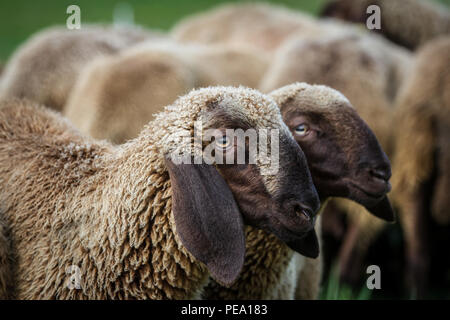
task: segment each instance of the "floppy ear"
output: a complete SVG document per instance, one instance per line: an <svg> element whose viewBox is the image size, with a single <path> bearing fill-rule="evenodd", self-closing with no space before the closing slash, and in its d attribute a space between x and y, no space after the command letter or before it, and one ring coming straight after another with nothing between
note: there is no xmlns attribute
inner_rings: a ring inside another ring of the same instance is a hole
<svg viewBox="0 0 450 320"><path fill-rule="evenodd" d="M183 244L194 257L206 265L212 277L220 283L229 286L236 280L243 266L245 253L245 240L243 220L233 195L227 184L214 166L205 164L174 164L170 159L166 158L166 165L170 175L172 190L172 208L175 220L176 230Z"/></svg>
<svg viewBox="0 0 450 320"><path fill-rule="evenodd" d="M374 206L372 207L366 207L367 210L374 215L386 221L391 222L395 222L396 218L395 219L395 214L390 202L387 196L385 196L381 201Z"/></svg>
<svg viewBox="0 0 450 320"><path fill-rule="evenodd" d="M304 256L308 257L309 258L317 258L319 254L319 244L317 236L315 231L314 229L309 232L302 238L299 240L287 242L288 247Z"/></svg>

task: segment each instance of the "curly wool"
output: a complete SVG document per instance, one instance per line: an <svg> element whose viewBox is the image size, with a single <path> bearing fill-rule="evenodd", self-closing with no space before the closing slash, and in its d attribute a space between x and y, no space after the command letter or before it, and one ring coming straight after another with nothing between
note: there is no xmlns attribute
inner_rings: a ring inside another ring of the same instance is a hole
<svg viewBox="0 0 450 320"><path fill-rule="evenodd" d="M18 101L6 103L0 110L0 194L1 212L11 230L10 236L16 255L15 299L186 299L198 298L209 277L206 269L185 250L177 236L171 209L171 186L163 155L179 151L180 145L176 138L180 130L193 130L194 122L208 103L226 103L227 110L255 127L269 127L287 131L277 106L272 100L254 90L218 87L197 90L179 99L156 117L136 139L117 148L105 142L97 142L82 136L59 115L46 109ZM82 276L80 290L70 290L67 286L70 277L65 271L72 265L79 266Z"/></svg>

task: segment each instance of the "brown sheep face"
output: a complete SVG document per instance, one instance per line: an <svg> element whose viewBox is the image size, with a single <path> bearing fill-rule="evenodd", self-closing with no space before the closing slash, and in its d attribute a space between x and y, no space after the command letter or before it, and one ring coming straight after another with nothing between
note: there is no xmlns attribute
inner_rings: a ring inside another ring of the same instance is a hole
<svg viewBox="0 0 450 320"><path fill-rule="evenodd" d="M308 257L317 257L319 252L317 237L314 230L316 216L320 203L304 154L284 123L277 105L268 97L252 91L245 95L239 94L243 89L232 89L230 96L211 99L199 113L192 128L179 136L181 131L176 131L176 147L165 149L166 166L170 176L172 195L172 209L176 232L184 246L194 257L205 264L213 278L220 283L228 285L234 281L242 268L245 251L244 223L270 232L296 251Z"/></svg>
<svg viewBox="0 0 450 320"><path fill-rule="evenodd" d="M280 137L280 170L274 181L261 175L261 169L256 165L252 164L218 165L218 170L225 180L230 188L242 214L245 223L270 232L286 243L294 250L308 257L318 257L318 242L314 231L315 213L319 207L319 201L315 190L309 183L309 171L306 171L307 165L303 152L290 136ZM240 142L236 142L234 147L229 152L236 154Z"/></svg>
<svg viewBox="0 0 450 320"><path fill-rule="evenodd" d="M262 139L260 129L267 130L267 127L258 127L254 124L244 123L220 108L208 115L210 120L205 128L206 130L214 128L212 140L215 144L215 152L221 152L222 164L216 163L216 167L228 185L237 203L246 224L274 233L279 238L304 255L313 256L318 255L318 246L312 244L314 248L302 248L302 244L296 245L296 241L304 239L304 235L314 231L315 213L319 208L319 200L309 172L306 159L301 149L289 133L286 127L277 129L277 134L272 137L272 132L266 131L269 139L267 145L269 152L278 152L278 171L266 174L259 160L253 159L251 153L258 150L251 148L252 140L252 133L257 133L253 143ZM278 150L272 150L272 139L278 140ZM238 153L245 155L240 161ZM243 132L249 136L238 136ZM233 160L227 162L227 158ZM253 131L256 126L257 130Z"/></svg>
<svg viewBox="0 0 450 320"><path fill-rule="evenodd" d="M389 181L391 174L390 162L380 146L374 134L349 103L342 101L324 108L318 108L314 106L305 104L299 105L296 99L285 103L282 107L282 114L295 139L305 153L315 185L321 199L329 197L343 197L356 201L364 206L375 215L389 221L394 220L394 215L386 195L391 189Z"/></svg>

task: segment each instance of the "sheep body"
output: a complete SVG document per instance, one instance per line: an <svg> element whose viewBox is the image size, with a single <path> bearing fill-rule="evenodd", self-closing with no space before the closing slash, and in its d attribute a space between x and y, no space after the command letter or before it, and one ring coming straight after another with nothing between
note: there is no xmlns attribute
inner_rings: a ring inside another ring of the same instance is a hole
<svg viewBox="0 0 450 320"><path fill-rule="evenodd" d="M434 38L450 33L450 13L447 7L434 1L412 0L397 0L393 1L389 0L333 0L323 10L322 15L335 17L354 22L365 23L369 15L365 12L370 5L376 5L381 8L381 30L374 30L379 32L395 43L399 44L411 49L415 49Z"/></svg>
<svg viewBox="0 0 450 320"><path fill-rule="evenodd" d="M189 17L179 22L173 29L171 33L176 40L186 42L209 44L237 44L249 44L254 46L259 49L270 51L276 49L286 37L290 35L298 29L302 29L306 32L314 32L317 26L313 18L298 12L293 11L283 7L260 3L246 3L244 4L228 4L216 7L210 11Z"/></svg>
<svg viewBox="0 0 450 320"><path fill-rule="evenodd" d="M196 46L180 45L169 41L156 44L146 43L124 51L115 57L100 58L88 65L77 82L64 109L64 114L84 133L96 138L107 139L116 143L121 143L136 136L144 125L153 118L153 114L157 112L180 96L194 88L212 85L223 85L256 87L268 64L267 59L246 48L214 46Z"/></svg>
<svg viewBox="0 0 450 320"><path fill-rule="evenodd" d="M147 39L162 37L157 33L151 33L136 27L112 27L91 25L93 26L85 26L80 30L70 30L60 27L52 27L44 30L34 35L17 49L6 65L0 84L0 99L15 98L25 98L45 105L56 110L62 110L71 89L83 66L95 57L114 54L122 49Z"/></svg>
<svg viewBox="0 0 450 320"><path fill-rule="evenodd" d="M450 215L448 199L448 188L450 180L450 145L450 65L448 55L450 48L450 37L443 37L431 41L417 52L410 76L401 89L396 105L395 119L396 123L395 132L395 147L396 151L393 163L393 187L399 210L399 214L405 235L406 249L406 256L408 263L407 278L409 287L421 298L425 293L429 263L429 240L427 236L430 215L438 224L448 225L450 221Z"/></svg>
<svg viewBox="0 0 450 320"><path fill-rule="evenodd" d="M96 142L83 136L58 114L41 107L30 107L23 101L10 102L0 108L0 175L2 215L11 230L11 240L17 253L16 298L101 299L147 298L158 299L168 298L175 299L198 298L209 277L205 268L186 251L177 236L172 214L171 186L164 160L164 153L169 150L179 154L180 150L177 133L181 130L192 129L197 116L204 105L216 99L229 102L230 111L249 123L256 123L263 127L274 127L285 131L276 103L253 90L221 88L207 88L178 99L176 103L168 107L135 140L117 148L105 142ZM66 268L77 265L81 270L81 290L70 290L67 285L68 277ZM245 115L238 106L243 103L249 108Z"/></svg>

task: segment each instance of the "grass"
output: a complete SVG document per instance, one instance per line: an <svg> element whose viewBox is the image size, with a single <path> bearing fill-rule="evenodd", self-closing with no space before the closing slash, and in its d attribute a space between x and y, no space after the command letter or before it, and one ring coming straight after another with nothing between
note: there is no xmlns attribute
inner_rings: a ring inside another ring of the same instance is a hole
<svg viewBox="0 0 450 320"><path fill-rule="evenodd" d="M357 290L356 290L345 284L342 284L339 280L338 272L337 268L333 268L333 269L325 283L321 286L321 290L319 296L319 300L370 300L372 296L372 291L364 286Z"/></svg>

